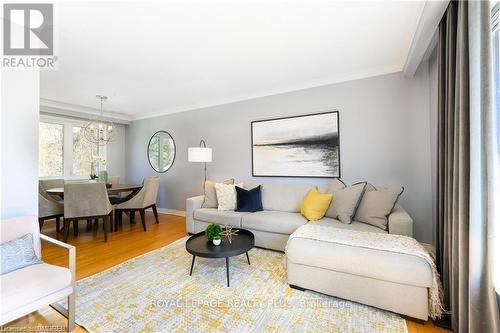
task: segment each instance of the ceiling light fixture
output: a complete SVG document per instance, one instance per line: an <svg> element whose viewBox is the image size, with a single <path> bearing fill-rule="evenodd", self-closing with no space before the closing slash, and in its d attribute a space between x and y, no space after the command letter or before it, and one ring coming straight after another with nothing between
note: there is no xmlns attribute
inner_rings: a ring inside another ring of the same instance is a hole
<svg viewBox="0 0 500 333"><path fill-rule="evenodd" d="M83 128L83 133L84 137L88 142L97 144L101 146L105 146L108 142L112 142L116 134L116 127L111 121L106 119L103 114L103 103L107 100L107 96L101 95L95 95L100 101L100 116L86 124Z"/></svg>

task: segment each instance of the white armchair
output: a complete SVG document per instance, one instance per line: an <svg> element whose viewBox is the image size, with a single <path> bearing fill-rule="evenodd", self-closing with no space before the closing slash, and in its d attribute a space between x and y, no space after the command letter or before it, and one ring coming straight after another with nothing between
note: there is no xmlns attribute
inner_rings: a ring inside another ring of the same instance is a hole
<svg viewBox="0 0 500 333"><path fill-rule="evenodd" d="M0 326L26 315L48 305L50 305L68 319L68 332L74 331L75 301L75 258L76 252L75 247L46 236L40 233L38 221L35 216L24 216L0 221L0 244L32 233L33 238L33 246L36 254L41 260L41 240L50 242L67 250L69 258L67 268L43 263L33 265L10 272L0 276ZM67 309L56 303L67 297L68 305Z"/></svg>

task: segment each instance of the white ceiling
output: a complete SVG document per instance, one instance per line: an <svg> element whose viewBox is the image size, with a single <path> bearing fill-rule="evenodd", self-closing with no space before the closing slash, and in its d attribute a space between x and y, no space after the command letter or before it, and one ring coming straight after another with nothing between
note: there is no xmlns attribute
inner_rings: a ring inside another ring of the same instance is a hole
<svg viewBox="0 0 500 333"><path fill-rule="evenodd" d="M392 72L401 71L405 63L424 3L406 1L270 1L219 0L190 1L183 0L156 2L89 2L56 3L56 28L58 32L58 70L43 71L41 77L41 97L47 100L97 108L96 93L110 96L105 109L125 114L131 118L141 118L231 102Z"/></svg>

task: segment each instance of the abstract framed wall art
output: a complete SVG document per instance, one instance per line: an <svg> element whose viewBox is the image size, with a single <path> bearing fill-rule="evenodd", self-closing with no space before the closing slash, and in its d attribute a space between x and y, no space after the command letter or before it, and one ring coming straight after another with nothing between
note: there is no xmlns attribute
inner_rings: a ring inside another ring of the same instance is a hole
<svg viewBox="0 0 500 333"><path fill-rule="evenodd" d="M252 160L252 175L258 177L308 177L331 178L340 177L340 149L339 126L339 111L332 111L323 113L255 121L251 122Z"/></svg>

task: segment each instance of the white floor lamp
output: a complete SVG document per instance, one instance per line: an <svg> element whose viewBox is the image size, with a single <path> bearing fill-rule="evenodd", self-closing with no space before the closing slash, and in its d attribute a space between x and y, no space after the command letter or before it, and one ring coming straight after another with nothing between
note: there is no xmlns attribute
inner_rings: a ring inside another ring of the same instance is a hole
<svg viewBox="0 0 500 333"><path fill-rule="evenodd" d="M207 162L212 162L212 148L207 148L204 140L201 140L199 146L200 147L192 147L188 148L188 161L191 162L203 162L204 164L204 180L203 187L205 190L205 183L207 179Z"/></svg>

